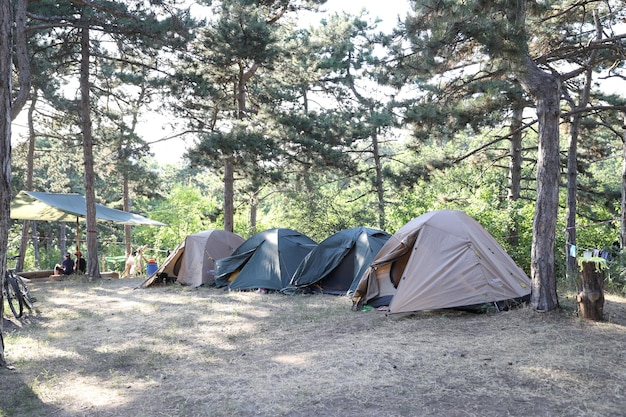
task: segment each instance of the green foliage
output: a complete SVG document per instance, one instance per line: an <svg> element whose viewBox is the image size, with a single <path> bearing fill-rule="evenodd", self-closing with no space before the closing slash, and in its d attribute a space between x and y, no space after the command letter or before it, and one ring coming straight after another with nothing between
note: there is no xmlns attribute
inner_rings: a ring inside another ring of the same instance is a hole
<svg viewBox="0 0 626 417"><path fill-rule="evenodd" d="M607 291L623 295L626 295L626 252L617 248L613 247L612 248L608 248L611 255L607 263L606 281L605 282Z"/></svg>
<svg viewBox="0 0 626 417"><path fill-rule="evenodd" d="M292 178L291 187L282 189L271 197L264 199L261 209L263 217L259 224L274 227L288 227L304 233L318 242L341 230L354 227L363 226L377 228L377 214L374 196L367 192L367 186L347 178L330 174L322 175L307 174L296 178Z"/></svg>
<svg viewBox="0 0 626 417"><path fill-rule="evenodd" d="M145 226L133 228L133 241L136 247L147 244L162 256L169 250L173 250L187 235L210 229L220 229L221 203L215 194L211 194L208 189L204 192L198 188L175 184L171 189L166 197L154 205L146 215L153 219L168 224L164 227L149 227Z"/></svg>

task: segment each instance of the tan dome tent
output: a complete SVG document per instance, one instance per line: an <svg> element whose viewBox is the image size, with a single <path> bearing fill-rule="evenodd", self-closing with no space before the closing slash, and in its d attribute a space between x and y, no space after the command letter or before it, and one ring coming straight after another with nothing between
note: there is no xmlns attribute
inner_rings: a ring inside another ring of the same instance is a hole
<svg viewBox="0 0 626 417"><path fill-rule="evenodd" d="M175 281L183 285L195 287L214 284L214 276L215 260L229 256L246 240L240 236L226 230L208 230L189 235L174 250L157 270L147 278L141 286L147 287L155 283L161 283L165 280L170 281Z"/></svg>
<svg viewBox="0 0 626 417"><path fill-rule="evenodd" d="M374 306L388 305L389 313L398 313L447 308L462 307L522 298L529 295L531 287L529 278L496 241L480 224L463 212L450 210L442 210L428 213L413 219L394 234L381 249L359 282L353 300L356 306L367 304Z"/></svg>

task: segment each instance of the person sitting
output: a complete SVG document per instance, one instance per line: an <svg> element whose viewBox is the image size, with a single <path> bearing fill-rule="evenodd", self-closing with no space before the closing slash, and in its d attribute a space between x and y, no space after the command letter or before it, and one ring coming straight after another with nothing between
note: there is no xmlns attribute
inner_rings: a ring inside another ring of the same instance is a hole
<svg viewBox="0 0 626 417"><path fill-rule="evenodd" d="M86 261L83 257L81 251L77 250L75 253L76 259L76 271L84 274L86 271Z"/></svg>
<svg viewBox="0 0 626 417"><path fill-rule="evenodd" d="M65 275L70 275L74 272L74 268L75 264L71 257L71 256L69 252L65 254L65 255L61 265L63 269L62 274Z"/></svg>

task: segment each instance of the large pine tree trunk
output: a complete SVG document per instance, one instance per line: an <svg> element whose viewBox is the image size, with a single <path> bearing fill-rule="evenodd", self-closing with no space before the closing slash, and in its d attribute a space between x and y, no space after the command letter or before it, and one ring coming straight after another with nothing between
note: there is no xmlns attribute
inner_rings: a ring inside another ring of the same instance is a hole
<svg viewBox="0 0 626 417"><path fill-rule="evenodd" d="M557 76L541 71L530 57L526 57L520 77L520 81L523 87L536 100L536 108L539 124L538 144L536 209L533 221L533 234L531 252L531 283L532 287L531 304L537 311L550 311L558 308L558 300L556 288L555 254L554 255L558 204L560 165L559 142L560 98L560 80Z"/></svg>
<svg viewBox="0 0 626 417"><path fill-rule="evenodd" d="M12 49L12 2L2 1L0 5L0 266L4 272L8 263L6 257L8 242L8 234L10 225L11 175L11 83L12 69L11 65ZM3 331L4 303L2 292L0 290L0 367L6 367L4 351ZM0 285L4 285L5 273L0 273Z"/></svg>
<svg viewBox="0 0 626 417"><path fill-rule="evenodd" d="M92 126L90 110L89 59L90 61L90 38L89 29L86 24L81 31L81 56L80 79L81 103L81 122L83 141L83 145L86 210L86 230L87 252L87 273L90 278L101 278L98 261L97 240L97 230L95 198L95 181L93 147Z"/></svg>

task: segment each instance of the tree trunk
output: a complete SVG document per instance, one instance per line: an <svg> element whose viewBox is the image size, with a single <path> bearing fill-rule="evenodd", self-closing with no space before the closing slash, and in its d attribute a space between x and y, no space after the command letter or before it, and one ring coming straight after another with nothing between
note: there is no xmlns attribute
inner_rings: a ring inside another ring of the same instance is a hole
<svg viewBox="0 0 626 417"><path fill-rule="evenodd" d="M566 267L566 275L568 283L576 283L578 274L577 261L575 252L576 244L576 237L577 185L577 147L580 123L580 116L576 115L573 119L570 128L570 137L568 149L567 168L567 190L566 213L565 245Z"/></svg>
<svg viewBox="0 0 626 417"><path fill-rule="evenodd" d="M130 212L130 207L129 184L128 175L125 171L123 174L123 210L126 212ZM131 229L131 225L124 225L124 232L125 254L132 254Z"/></svg>
<svg viewBox="0 0 626 417"><path fill-rule="evenodd" d="M591 260L589 261L583 261L581 274L580 291L577 296L579 311L579 317L585 319L600 321L603 319L604 296L604 287L605 269L600 266L598 262Z"/></svg>
<svg viewBox="0 0 626 417"><path fill-rule="evenodd" d="M63 257L67 250L67 242L66 238L67 230L67 226L66 222L60 222L59 233L58 242L60 250L60 256L59 263L63 258Z"/></svg>
<svg viewBox="0 0 626 417"><path fill-rule="evenodd" d="M257 233L257 218L258 208L259 202L258 191L251 194L250 201L250 217L249 221L250 225L248 232L250 236L251 236Z"/></svg>
<svg viewBox="0 0 626 417"><path fill-rule="evenodd" d="M519 74L522 87L535 99L539 126L538 142L536 210L533 222L533 234L531 250L531 283L532 289L531 304L537 311L550 311L558 308L558 299L556 289L555 257L554 252L558 205L560 164L559 143L560 99L560 80L557 76L541 71L533 61L527 56L523 65L523 69Z"/></svg>
<svg viewBox="0 0 626 417"><path fill-rule="evenodd" d="M224 230L234 232L234 179L233 164L230 159L226 159L224 165Z"/></svg>
<svg viewBox="0 0 626 417"><path fill-rule="evenodd" d="M3 288L5 277L4 272L7 266L7 258L8 236L10 224L11 180L11 96L12 90L11 85L12 67L11 63L13 40L11 31L13 21L12 12L13 2L3 0L0 4L0 266L3 272L0 276L0 284ZM3 291L0 291L0 367L7 367L4 351L3 329L4 311Z"/></svg>
<svg viewBox="0 0 626 417"><path fill-rule="evenodd" d="M509 173L508 195L507 199L510 207L519 200L521 193L522 154L522 138L523 110L524 109L522 103L514 105L510 129L511 133L510 150ZM513 216L508 231L508 242L511 247L517 247L519 243L518 226L516 216Z"/></svg>
<svg viewBox="0 0 626 417"><path fill-rule="evenodd" d="M27 118L28 122L29 136L27 160L27 167L26 190L32 191L33 183L34 161L34 156L36 136L35 133L33 115L36 107L37 99L37 94L33 93L32 95ZM29 220L25 220L23 223L18 262L16 267L17 271L22 271L24 268L25 257L27 244L28 244L29 230L31 224Z"/></svg>
<svg viewBox="0 0 626 417"><path fill-rule="evenodd" d="M386 224L384 193L384 189L381 157L379 151L378 137L376 133L372 137L372 150L374 159L376 180L377 201L378 207L378 226L380 230L385 230Z"/></svg>
<svg viewBox="0 0 626 417"><path fill-rule="evenodd" d="M576 112L572 118L570 129L570 140L568 148L567 171L567 190L566 213L566 236L566 275L568 283L578 283L578 267L575 254L576 242L577 185L577 146L580 134L580 129L582 118L582 113ZM589 57L585 74L585 80L578 104L570 100L573 110L581 110L586 108L589 101L593 78L593 74L592 69L595 65L598 50L594 50ZM596 40L600 41L602 38L603 29L596 12L594 10L594 18L596 22ZM569 253L574 248L573 253Z"/></svg>
<svg viewBox="0 0 626 417"><path fill-rule="evenodd" d="M34 263L34 267L35 269L39 269L39 239L37 226L37 222L35 219L32 223L32 235L33 247Z"/></svg>
<svg viewBox="0 0 626 417"><path fill-rule="evenodd" d="M621 228L620 232L621 238L621 248L624 248L626 245L626 128L623 132L622 163L622 172L621 195ZM626 112L624 112L624 126L626 126Z"/></svg>
<svg viewBox="0 0 626 417"><path fill-rule="evenodd" d="M89 79L90 41L90 37L88 25L86 24L81 30L81 64L80 68L81 114L81 122L83 142L83 146L86 210L86 230L87 252L87 273L90 278L101 278L99 267L97 245L97 230L95 198L95 180L93 150L92 126L90 110L90 86Z"/></svg>
<svg viewBox="0 0 626 417"><path fill-rule="evenodd" d="M30 62L27 47L27 36L26 32L27 26L27 8L30 0L18 0L17 5L15 19L15 61L17 66L19 81L19 89L17 94L14 99L11 110L11 120L15 120L25 104L29 96L32 76L31 77Z"/></svg>

